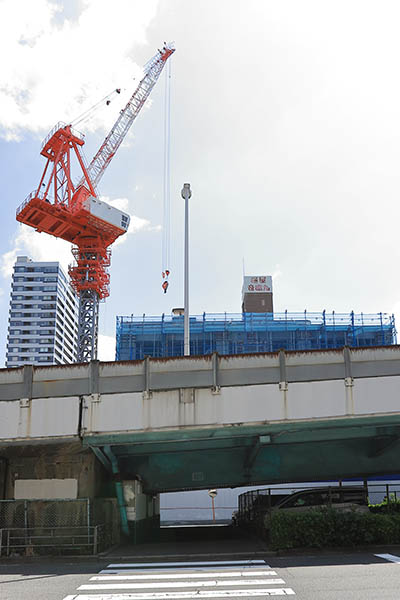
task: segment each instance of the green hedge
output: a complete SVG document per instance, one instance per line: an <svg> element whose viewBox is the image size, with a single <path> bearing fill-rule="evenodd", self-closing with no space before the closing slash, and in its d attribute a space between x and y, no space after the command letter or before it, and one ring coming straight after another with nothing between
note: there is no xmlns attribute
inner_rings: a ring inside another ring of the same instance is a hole
<svg viewBox="0 0 400 600"><path fill-rule="evenodd" d="M369 510L374 513L400 513L400 500L398 499L392 494L389 499L385 499L379 504L369 504Z"/></svg>
<svg viewBox="0 0 400 600"><path fill-rule="evenodd" d="M347 512L340 512L328 508L320 510L312 510L300 513L279 511L274 512L271 517L266 517L269 528L269 541L272 548L276 550L287 549L299 547L314 547L355 546L373 544L395 544L400 543L400 514L382 514Z"/></svg>

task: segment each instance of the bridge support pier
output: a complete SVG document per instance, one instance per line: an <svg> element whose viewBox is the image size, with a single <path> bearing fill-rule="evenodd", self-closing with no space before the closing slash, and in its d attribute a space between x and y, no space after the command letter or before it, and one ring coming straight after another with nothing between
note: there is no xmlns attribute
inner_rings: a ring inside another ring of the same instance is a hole
<svg viewBox="0 0 400 600"><path fill-rule="evenodd" d="M151 495L143 493L142 486L140 482L136 480L125 480L122 482L130 537L134 543L139 543L158 540L160 531L160 506L159 495Z"/></svg>

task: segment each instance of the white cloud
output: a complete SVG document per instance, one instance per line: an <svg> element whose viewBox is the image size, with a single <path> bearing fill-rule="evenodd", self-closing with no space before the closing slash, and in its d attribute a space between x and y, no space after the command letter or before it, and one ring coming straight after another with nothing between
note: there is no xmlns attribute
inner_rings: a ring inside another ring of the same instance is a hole
<svg viewBox="0 0 400 600"><path fill-rule="evenodd" d="M125 212L130 215L130 223L129 228L126 234L118 238L113 246L126 242L127 235L136 233L140 231L161 231L161 225L151 225L150 221L132 214L131 212L129 199L125 197L121 198L111 199L106 196L101 196L100 200L120 210Z"/></svg>
<svg viewBox="0 0 400 600"><path fill-rule="evenodd" d="M397 301L392 305L388 307L388 312L395 315L395 316L400 315L400 301ZM400 329L399 331L399 342L400 340ZM399 329L398 322L397 324L397 329ZM400 320L399 318L399 322L400 324Z"/></svg>
<svg viewBox="0 0 400 600"><path fill-rule="evenodd" d="M0 256L0 271L4 277L9 277L12 273L13 268L17 255L26 255L32 259L38 261L59 261L66 272L68 269L68 265L72 262L71 245L65 241L43 233L41 235L33 229L23 224L18 226L17 233L13 241L13 248L9 251Z"/></svg>
<svg viewBox="0 0 400 600"><path fill-rule="evenodd" d="M130 213L129 212L129 199L125 197L123 198L119 198L111 199L107 196L102 196L101 195L100 200L122 211Z"/></svg>
<svg viewBox="0 0 400 600"><path fill-rule="evenodd" d="M281 269L279 264L276 264L272 273L272 279L275 280L281 277L282 277L283 273Z"/></svg>
<svg viewBox="0 0 400 600"><path fill-rule="evenodd" d="M100 361L115 361L115 356L116 342L115 337L101 334L99 334L98 341L98 357Z"/></svg>
<svg viewBox="0 0 400 600"><path fill-rule="evenodd" d="M123 104L131 94L135 84L131 79L140 75L141 69L130 57L133 44L145 44L147 27L156 13L157 0L113 0L85 0L76 19L66 19L61 16L63 4L46 0L1 0L0 5L0 21L3 25L0 40L0 51L3 58L0 79L0 129L5 140L18 139L23 131L44 132L60 120L71 121L116 87L124 89L118 99ZM112 123L112 114L105 109L84 128L92 130Z"/></svg>
<svg viewBox="0 0 400 600"><path fill-rule="evenodd" d="M15 247L11 250L5 253L1 257L1 262L0 267L3 277L7 277L11 276L13 268L19 248L15 242Z"/></svg>

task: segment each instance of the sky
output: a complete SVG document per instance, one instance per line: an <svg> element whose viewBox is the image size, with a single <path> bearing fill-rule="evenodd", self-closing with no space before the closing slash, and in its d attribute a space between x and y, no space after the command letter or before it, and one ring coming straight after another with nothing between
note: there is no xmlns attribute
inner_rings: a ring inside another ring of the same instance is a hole
<svg viewBox="0 0 400 600"><path fill-rule="evenodd" d="M111 296L101 305L99 355L101 360L114 359L116 315L161 315L183 305L183 235L184 203L180 194L184 182L191 183L190 218L190 314L240 312L242 275L273 274L275 310L400 313L399 278L400 246L398 242L400 174L400 79L398 75L400 5L397 1L339 0L330 3L317 0L201 0L0 0L1 37L0 98L0 164L2 232L0 239L0 364L4 363L12 265L17 255L26 254L37 260L60 260L65 267L71 262L70 245L16 223L15 211L28 194L37 187L45 163L40 151L41 142L58 121L70 122L118 86L123 91L83 126L86 158L91 159L139 81L142 67L167 40L175 42L176 51L171 59L171 273L168 294L161 290L163 214L164 107L165 87L164 72L98 187L101 197L132 215L131 229L112 249Z"/></svg>

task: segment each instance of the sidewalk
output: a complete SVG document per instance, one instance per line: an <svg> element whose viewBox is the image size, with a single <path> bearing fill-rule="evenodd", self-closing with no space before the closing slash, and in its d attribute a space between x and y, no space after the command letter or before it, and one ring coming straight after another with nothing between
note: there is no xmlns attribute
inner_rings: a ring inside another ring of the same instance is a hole
<svg viewBox="0 0 400 600"><path fill-rule="evenodd" d="M105 552L101 556L111 560L123 560L128 558L141 559L146 558L170 560L174 560L178 558L185 559L217 557L221 560L235 557L239 559L265 555L268 551L263 541L255 538L244 536L238 531L230 527L182 527L161 529L161 540L156 542L135 544L129 543L124 543Z"/></svg>

